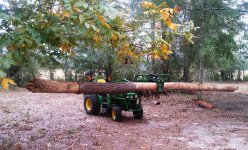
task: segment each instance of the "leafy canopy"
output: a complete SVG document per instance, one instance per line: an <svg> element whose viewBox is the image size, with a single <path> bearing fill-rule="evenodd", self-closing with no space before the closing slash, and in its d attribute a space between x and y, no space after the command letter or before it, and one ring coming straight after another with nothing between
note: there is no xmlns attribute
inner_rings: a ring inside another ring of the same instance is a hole
<svg viewBox="0 0 248 150"><path fill-rule="evenodd" d="M145 49L140 50L133 42L126 31L132 29L131 22L119 15L119 16L111 9L101 4L94 1L78 0L56 0L52 1L42 0L29 1L19 1L9 1L9 7L0 7L0 14L1 18L0 25L1 34L0 39L1 58L0 65L0 78L1 85L4 89L8 89L8 83L15 84L13 81L6 76L6 70L12 65L19 65L24 63L27 59L35 54L49 55L57 50L61 51L60 55L75 55L74 49L77 47L82 47L97 50L101 49L102 46L111 48L120 60L125 59L132 59L132 61L137 61L144 55L150 55L152 59L168 59L168 55L172 53L170 49L170 41L165 39L160 38L153 40L149 39ZM173 19L180 11L179 7L170 8L165 2L158 6L150 2L142 2L141 7L147 17L152 16L166 25L173 35L184 35L191 43L193 35L190 32L192 28L188 28L188 25L182 25L173 23ZM145 22L149 23L151 19Z"/></svg>

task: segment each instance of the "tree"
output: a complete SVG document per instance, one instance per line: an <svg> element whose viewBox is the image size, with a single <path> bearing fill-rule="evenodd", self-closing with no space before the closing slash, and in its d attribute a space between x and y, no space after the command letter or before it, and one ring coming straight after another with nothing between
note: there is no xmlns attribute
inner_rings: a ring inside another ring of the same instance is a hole
<svg viewBox="0 0 248 150"><path fill-rule="evenodd" d="M5 50L6 55L0 56L7 61L2 62L0 70L1 74L1 80L5 76L4 69L8 69L12 65L27 61L27 57L32 57L29 52L35 52L45 55L54 50L48 49L48 48L53 47L59 49L62 53L73 54L73 48L79 43L83 43L86 48L89 44L92 47L96 47L102 44L104 38L110 41L113 33L120 27L116 25L117 18L108 18L112 24L111 27L103 15L107 15L107 9L101 5L93 3L89 3L77 1L68 2L64 1L51 1L51 3L46 3L46 1L36 1L32 2L18 1L16 2L10 1L10 7L1 12L1 16L3 16L3 20L1 22L2 28L5 32L1 32L1 48L8 47Z"/></svg>
<svg viewBox="0 0 248 150"><path fill-rule="evenodd" d="M75 54L75 48L80 46L81 47L109 54L115 53L118 59L124 62L134 62L140 59L140 56L146 54L153 59L167 59L169 54L171 53L169 41L159 38L155 39L155 41L145 40L142 45L135 43L136 39L140 39L141 35L137 36L136 38L127 36L127 32L133 29L133 22L129 22L114 14L112 10L103 5L99 2L91 1L80 1L76 0L70 1L51 1L48 3L44 0L31 2L23 1L9 1L10 6L0 13L3 18L1 22L4 31L0 37L1 47L5 48L6 55L3 55L4 59L8 59L9 66L4 66L1 63L1 79L5 79L4 69L8 69L11 65L18 64L17 62L24 62L28 57L32 57L30 53L42 54L46 56L56 50L60 50L62 54L66 56ZM170 8L165 2L158 6L150 2L143 2L140 6L144 9L146 17L153 16L167 26L168 30L171 30L172 35L183 35L179 25L173 23L172 19L175 14L179 12L178 7ZM109 74L112 74L112 66L111 64L113 60L112 55L107 55L107 69ZM143 25L151 20L142 20Z"/></svg>
<svg viewBox="0 0 248 150"><path fill-rule="evenodd" d="M201 13L203 10L206 15L204 22L204 37L201 36L201 29L195 31L193 35L198 35L194 39L195 44L182 42L184 40L180 40L178 46L172 55L174 58L169 60L169 62L174 59L178 60L175 62L179 63L178 68L183 71L182 80L187 82L191 81L191 74L193 71L194 75L199 65L199 60L200 52L203 52L202 60L203 66L207 70L207 74L210 70L212 73L217 72L225 68L223 64L231 64L225 62L232 62L235 58L235 53L237 49L238 42L234 39L240 32L244 27L240 18L241 18L244 13L243 11L238 11L244 8L232 9L235 5L235 1L198 1L192 0L188 1L176 1L182 9L181 14L179 18L186 21L194 20L195 26L197 27L201 27L203 13ZM201 8L204 2L207 4L205 9ZM204 44L201 49L201 39Z"/></svg>

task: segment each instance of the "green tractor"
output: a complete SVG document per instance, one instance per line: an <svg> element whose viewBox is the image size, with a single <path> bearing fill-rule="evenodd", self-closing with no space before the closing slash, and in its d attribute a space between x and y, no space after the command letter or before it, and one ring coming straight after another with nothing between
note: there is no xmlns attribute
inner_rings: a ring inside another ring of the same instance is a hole
<svg viewBox="0 0 248 150"><path fill-rule="evenodd" d="M106 111L110 113L113 120L119 122L122 120L122 111L132 111L133 113L133 117L136 119L142 119L143 115L143 110L141 102L141 93L129 92L128 93L114 94L89 94L84 96L84 108L86 113L90 115L98 115L100 111ZM160 81L159 77L157 76L147 75L151 77L150 78L148 77L146 82L157 82L154 80ZM92 77L92 72L88 74L87 73L88 77L92 83L93 79ZM105 84L107 82L103 79L99 79L98 82ZM141 76L148 76L146 75L138 75ZM123 81L127 82L127 79ZM137 80L137 82L142 82L138 80ZM158 82L161 83L163 82Z"/></svg>
<svg viewBox="0 0 248 150"><path fill-rule="evenodd" d="M141 99L138 95L137 93L127 93L123 94L105 94L107 95L95 94L85 95L84 98L84 108L87 114L92 115L99 115L97 114L101 111L99 110L106 110L107 112L111 112L112 119L115 121L120 122L122 119L122 113L121 115L122 110L129 111L133 111L133 115L135 119L142 119L143 115L143 109L141 103Z"/></svg>

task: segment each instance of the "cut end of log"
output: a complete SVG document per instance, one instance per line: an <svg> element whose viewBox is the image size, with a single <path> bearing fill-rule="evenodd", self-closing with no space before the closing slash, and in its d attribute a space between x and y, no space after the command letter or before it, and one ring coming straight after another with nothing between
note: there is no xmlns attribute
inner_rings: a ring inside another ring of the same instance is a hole
<svg viewBox="0 0 248 150"><path fill-rule="evenodd" d="M239 87L235 86L226 86L226 88L230 91L228 92L233 92L239 89Z"/></svg>

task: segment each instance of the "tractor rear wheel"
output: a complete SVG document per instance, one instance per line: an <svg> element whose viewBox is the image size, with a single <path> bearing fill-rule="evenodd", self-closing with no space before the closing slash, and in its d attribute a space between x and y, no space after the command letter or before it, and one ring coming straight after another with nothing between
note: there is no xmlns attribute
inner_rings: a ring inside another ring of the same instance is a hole
<svg viewBox="0 0 248 150"><path fill-rule="evenodd" d="M112 111L111 115L112 113L112 119L117 122L120 122L122 118L121 109L119 106L113 106L111 113Z"/></svg>
<svg viewBox="0 0 248 150"><path fill-rule="evenodd" d="M137 111L133 111L133 115L135 119L142 119L143 117L143 110L142 106L140 106Z"/></svg>
<svg viewBox="0 0 248 150"><path fill-rule="evenodd" d="M84 108L86 113L90 115L97 115L99 113L100 109L100 105L97 95L93 94L89 94L91 95L85 95L84 98Z"/></svg>

